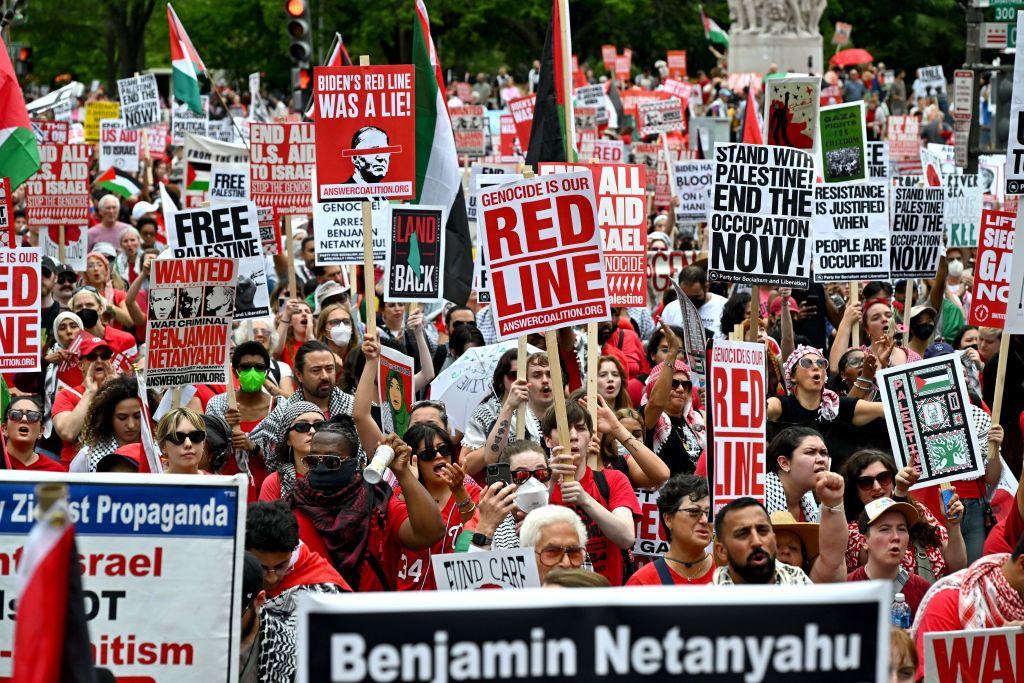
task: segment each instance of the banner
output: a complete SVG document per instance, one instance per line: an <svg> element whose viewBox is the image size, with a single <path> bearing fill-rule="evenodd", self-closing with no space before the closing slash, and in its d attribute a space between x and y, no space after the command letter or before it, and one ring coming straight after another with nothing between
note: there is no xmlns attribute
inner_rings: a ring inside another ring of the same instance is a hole
<svg viewBox="0 0 1024 683"><path fill-rule="evenodd" d="M643 680L728 681L767 681L851 683L886 680L889 669L889 607L892 589L881 582L853 582L834 585L782 586L739 586L723 590L681 590L675 587L609 588L598 590L520 590L513 596L500 591L476 592L470 600L439 600L437 595L424 592L357 594L330 597L307 593L300 596L298 612L298 683L373 681L431 682L476 680L554 683L568 680L626 682ZM681 614L709 615L713 618L680 619ZM396 628L396 624L413 624L416 628Z"/></svg>
<svg viewBox="0 0 1024 683"><path fill-rule="evenodd" d="M316 240L315 253L315 264L319 266L330 265L360 265L364 263L362 200L325 201L313 201L313 234ZM390 223L390 206L386 200L372 199L373 242L372 246L374 263L384 264L387 257L387 241Z"/></svg>
<svg viewBox="0 0 1024 683"><path fill-rule="evenodd" d="M312 192L310 179L316 163L316 153L313 123L250 123L250 161L249 168L252 199L257 205L274 208L278 215L310 214L311 210Z"/></svg>
<svg viewBox="0 0 1024 683"><path fill-rule="evenodd" d="M36 372L40 370L42 335L40 330L41 292L41 255L38 248L0 249L0 351L0 371L23 372Z"/></svg>
<svg viewBox="0 0 1024 683"><path fill-rule="evenodd" d="M140 129L160 123L161 117L159 92L155 74L144 74L132 78L118 79L118 90L120 102L120 115L125 128L131 130Z"/></svg>
<svg viewBox="0 0 1024 683"><path fill-rule="evenodd" d="M52 121L48 120L32 119L31 124L38 145L49 144L67 144L69 141L69 124L65 121Z"/></svg>
<svg viewBox="0 0 1024 683"><path fill-rule="evenodd" d="M18 563L35 519L32 508L37 483L67 484L70 518L73 522L94 663L109 670L121 681L176 683L183 681L233 682L238 679L240 604L245 525L245 482L243 477L170 475L148 476L3 471L0 475L0 615L0 640L8 651L0 654L0 678L7 681L12 672L9 646L13 642Z"/></svg>
<svg viewBox="0 0 1024 683"><path fill-rule="evenodd" d="M649 288L660 300L660 295L672 288L672 282L677 280L678 274L686 267L695 263L698 259L698 251L663 251L648 251L647 256L647 273Z"/></svg>
<svg viewBox="0 0 1024 683"><path fill-rule="evenodd" d="M229 258L159 258L153 262L149 294L149 308L147 326L147 342L146 375L148 388L176 387L197 384L222 384L229 351L229 336L234 310L237 260Z"/></svg>
<svg viewBox="0 0 1024 683"><path fill-rule="evenodd" d="M125 129L119 119L105 119L100 122L99 161L99 170L103 171L111 167L128 173L135 174L139 172L140 142L140 131Z"/></svg>
<svg viewBox="0 0 1024 683"><path fill-rule="evenodd" d="M815 210L811 225L814 261L814 281L819 283L859 280L889 280L889 246L888 185L876 182L831 186L815 185Z"/></svg>
<svg viewBox="0 0 1024 683"><path fill-rule="evenodd" d="M1010 288L1010 277L1014 259L1013 252L1015 241L1015 217L1013 213L986 209L981 214L980 231L977 254L975 258L974 279L968 318L969 325L1002 329L1005 325L1008 295Z"/></svg>
<svg viewBox="0 0 1024 683"><path fill-rule="evenodd" d="M525 153L529 146L536 97L535 93L527 96L508 101L508 109L515 125L517 138L518 137L520 148Z"/></svg>
<svg viewBox="0 0 1024 683"><path fill-rule="evenodd" d="M457 154L468 156L484 156L487 152L487 144L486 132L487 120L484 106L469 105L460 107L453 107L449 109L454 133Z"/></svg>
<svg viewBox="0 0 1024 683"><path fill-rule="evenodd" d="M773 78L765 81L764 116L764 140L766 145L789 147L810 151L814 148L818 121L820 78L814 77L798 77L794 78Z"/></svg>
<svg viewBox="0 0 1024 683"><path fill-rule="evenodd" d="M657 504L659 493L659 489L651 489L635 488L634 492L637 497L641 511L640 516L635 523L635 541L632 551L634 556L640 556L648 558L655 558L660 557L669 550L669 542L665 537L662 529L660 513Z"/></svg>
<svg viewBox="0 0 1024 683"><path fill-rule="evenodd" d="M413 65L314 67L316 105L314 115L317 173L317 200L348 199L371 196L392 199L410 199L415 197L416 162L414 72Z"/></svg>
<svg viewBox="0 0 1024 683"><path fill-rule="evenodd" d="M186 135L191 135L207 137L209 133L209 120L208 116L209 106L209 96L201 96L202 114L195 114L186 103L181 103L174 106L172 110L170 128L173 145L180 146L185 144Z"/></svg>
<svg viewBox="0 0 1024 683"><path fill-rule="evenodd" d="M505 550L492 550L485 552L462 552L432 555L430 559L437 590L448 591L460 591L490 589L512 589L537 588L541 586L534 548L517 548Z"/></svg>
<svg viewBox="0 0 1024 683"><path fill-rule="evenodd" d="M84 130L85 142L88 144L94 144L100 141L100 121L104 119L120 119L118 102L108 101L86 102L85 107Z"/></svg>
<svg viewBox="0 0 1024 683"><path fill-rule="evenodd" d="M870 181L879 181L887 183L890 177L890 163L888 142L868 142L866 146L866 165L869 171L868 176Z"/></svg>
<svg viewBox="0 0 1024 683"><path fill-rule="evenodd" d="M209 194L209 200L213 205L243 202L250 200L250 169L248 164L231 164L213 163L211 167Z"/></svg>
<svg viewBox="0 0 1024 683"><path fill-rule="evenodd" d="M728 144L715 147L716 167L711 216L709 279L787 287L807 288L810 282L809 261L809 240L810 220L813 216L814 175L813 158L809 153L784 147L743 144Z"/></svg>
<svg viewBox="0 0 1024 683"><path fill-rule="evenodd" d="M87 267L87 254L89 250L88 237L88 229L83 226L72 225L64 228L64 242L65 250L63 263L78 273L83 273ZM55 263L60 263L60 226L52 225L39 229L39 247L43 256L51 258Z"/></svg>
<svg viewBox="0 0 1024 683"><path fill-rule="evenodd" d="M208 122L206 135L210 138L225 143L235 143L238 139L238 134L231 119L226 118L222 119L213 119ZM243 120L239 122L241 126L246 126L248 122Z"/></svg>
<svg viewBox="0 0 1024 683"><path fill-rule="evenodd" d="M912 160L919 163L919 155L921 147L920 128L920 121L914 116L890 116L888 120L888 126L887 141L889 145L889 155L895 160L903 161Z"/></svg>
<svg viewBox="0 0 1024 683"><path fill-rule="evenodd" d="M691 226L707 222L711 204L711 194L714 184L715 162L708 160L697 160L693 161L678 161L673 163L674 195L680 200L675 210L676 224L680 226Z"/></svg>
<svg viewBox="0 0 1024 683"><path fill-rule="evenodd" d="M164 214L167 228L169 252L174 259L187 259L203 257L219 257L237 259L237 297L233 306L235 320L263 317L269 315L269 293L256 207L250 201L181 211L170 214L165 210Z"/></svg>
<svg viewBox="0 0 1024 683"><path fill-rule="evenodd" d="M401 438L408 429L414 392L414 362L413 358L386 346L381 346L378 373L378 397L380 409L382 430L384 434L395 433Z"/></svg>
<svg viewBox="0 0 1024 683"><path fill-rule="evenodd" d="M713 514L731 501L744 496L752 497L764 503L765 497L764 479L766 468L766 408L762 399L766 385L765 344L717 339L711 349L707 394L709 462L713 472L709 475L712 485Z"/></svg>
<svg viewBox="0 0 1024 683"><path fill-rule="evenodd" d="M597 218L594 180L589 171L539 177L481 192L479 210L484 228L484 253L489 271L497 336L502 339L608 319L610 315L606 275Z"/></svg>
<svg viewBox="0 0 1024 683"><path fill-rule="evenodd" d="M890 239L890 276L892 280L908 278L933 278L937 270L940 256L944 253L943 242L944 233L943 222L945 190L941 187L919 187L910 180L896 183L893 187Z"/></svg>
<svg viewBox="0 0 1024 683"><path fill-rule="evenodd" d="M653 135L675 131L685 131L685 125L682 102L676 97L648 101L637 104L637 135L642 138Z"/></svg>
<svg viewBox="0 0 1024 683"><path fill-rule="evenodd" d="M444 234L447 215L447 207L422 205L408 206L395 205L391 209L391 217L384 283L384 302L433 302L443 299Z"/></svg>
<svg viewBox="0 0 1024 683"><path fill-rule="evenodd" d="M868 171L866 165L866 136L864 102L858 102L822 107L819 114L820 147L819 154L823 183L830 184L859 182L868 178Z"/></svg>
<svg viewBox="0 0 1024 683"><path fill-rule="evenodd" d="M208 194L212 164L245 164L249 162L249 151L243 143L227 143L208 137L186 133L184 139L184 148L185 174L182 202L184 208L200 208L203 202L209 199Z"/></svg>
<svg viewBox="0 0 1024 683"><path fill-rule="evenodd" d="M602 248L607 281L610 306L642 306L646 304L646 189L645 168L639 165L611 164L584 164L570 165L541 162L538 169L540 175L587 170L591 172L596 188L597 216L602 236Z"/></svg>
<svg viewBox="0 0 1024 683"><path fill-rule="evenodd" d="M15 248L18 244L18 237L14 226L12 193L10 185L10 179L6 177L0 177L0 249L6 249Z"/></svg>
<svg viewBox="0 0 1024 683"><path fill-rule="evenodd" d="M941 632L925 632L924 637L924 683L1013 683L1024 680L1024 632L1018 627L964 630Z"/></svg>
<svg viewBox="0 0 1024 683"><path fill-rule="evenodd" d="M87 226L92 206L89 193L89 166L90 146L86 144L70 144L66 145L39 145L40 170L24 183L26 198L26 216L30 225L66 225Z"/></svg>
<svg viewBox="0 0 1024 683"><path fill-rule="evenodd" d="M947 247L974 248L978 246L978 230L982 212L982 191L977 174L963 174L959 175L950 175L945 178L945 198L944 221Z"/></svg>
<svg viewBox="0 0 1024 683"><path fill-rule="evenodd" d="M959 353L919 361L879 370L876 376L893 453L898 469L910 464L919 465L921 476L911 490L951 481L974 479L983 476L985 468L983 448L988 444L979 445L969 407L970 403Z"/></svg>
<svg viewBox="0 0 1024 683"><path fill-rule="evenodd" d="M685 50L668 50L667 55L666 64L668 69L669 77L677 79L683 79L687 78L687 54Z"/></svg>

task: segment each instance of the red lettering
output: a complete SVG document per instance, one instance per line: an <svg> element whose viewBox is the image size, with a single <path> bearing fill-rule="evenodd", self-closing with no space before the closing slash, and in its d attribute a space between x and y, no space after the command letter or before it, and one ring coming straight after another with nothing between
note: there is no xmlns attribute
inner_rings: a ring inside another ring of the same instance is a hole
<svg viewBox="0 0 1024 683"><path fill-rule="evenodd" d="M740 428L746 428L750 427L750 421L743 408L744 405L750 405L750 383L746 381L750 374L749 370L745 368L734 368L731 373L731 382L733 402L732 420L728 424L733 427Z"/></svg>
<svg viewBox="0 0 1024 683"><path fill-rule="evenodd" d="M568 259L561 258L554 261L541 261L535 264L536 272L535 290L539 299L540 307L544 309L550 308L557 304L572 302L572 283L569 278ZM525 275L529 273L528 267L521 267L520 271ZM524 278L523 286L524 294L529 284ZM574 268L574 275L579 276L578 269Z"/></svg>
<svg viewBox="0 0 1024 683"><path fill-rule="evenodd" d="M597 253L586 253L578 255L573 258L573 273L576 291L576 300L583 301L604 298L604 289L600 287L601 280L600 273L601 256ZM590 286L594 283L598 286Z"/></svg>
<svg viewBox="0 0 1024 683"><path fill-rule="evenodd" d="M520 239L516 232L518 216L514 208L504 206L486 210L484 214L488 248L488 259L493 261L523 254L524 250ZM501 242L505 243L504 249Z"/></svg>
<svg viewBox="0 0 1024 683"><path fill-rule="evenodd" d="M951 650L947 652L947 643L942 640L936 640L933 644L937 669L937 678L942 681L963 680L980 680L984 639L976 637L971 644L971 651L968 659L966 638L958 637L951 642Z"/></svg>
<svg viewBox="0 0 1024 683"><path fill-rule="evenodd" d="M550 230L554 225L550 210L550 199L545 198L529 201L523 201L522 209L526 235L527 248L529 252L535 253L560 247L557 232L547 237L541 235L542 231Z"/></svg>
<svg viewBox="0 0 1024 683"><path fill-rule="evenodd" d="M505 283L505 272L502 270L495 270L490 273L493 283L492 289L495 297L495 304L501 316L510 316L522 313L524 309L522 302L511 303L508 298L509 288ZM527 292L523 292L525 297Z"/></svg>
<svg viewBox="0 0 1024 683"><path fill-rule="evenodd" d="M596 230L596 225L594 207L585 196L576 194L556 197L555 202L563 245L567 246L586 243L592 240Z"/></svg>
<svg viewBox="0 0 1024 683"><path fill-rule="evenodd" d="M727 402L728 391L727 390L728 385L727 372L721 366L712 366L711 373L711 382L712 388L711 395L713 415L715 416L715 423L720 424L728 424L729 406Z"/></svg>
<svg viewBox="0 0 1024 683"><path fill-rule="evenodd" d="M996 683L1001 680L1010 683L1016 683L1013 664L1008 647L1008 639L1004 636L990 636L984 639L987 643L986 654L983 669L987 674L986 683Z"/></svg>

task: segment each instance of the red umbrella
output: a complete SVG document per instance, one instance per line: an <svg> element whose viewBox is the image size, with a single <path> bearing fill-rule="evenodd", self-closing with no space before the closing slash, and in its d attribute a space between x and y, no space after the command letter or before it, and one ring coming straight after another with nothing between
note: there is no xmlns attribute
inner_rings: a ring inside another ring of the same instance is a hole
<svg viewBox="0 0 1024 683"><path fill-rule="evenodd" d="M865 64L873 62L874 60L873 56L865 50L860 48L850 48L838 52L830 59L830 64L834 66L846 67L854 65Z"/></svg>

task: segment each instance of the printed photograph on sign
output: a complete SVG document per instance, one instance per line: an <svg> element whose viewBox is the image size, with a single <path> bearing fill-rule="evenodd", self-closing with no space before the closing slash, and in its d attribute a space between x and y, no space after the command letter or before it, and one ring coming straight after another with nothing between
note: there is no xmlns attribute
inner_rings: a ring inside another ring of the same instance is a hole
<svg viewBox="0 0 1024 683"><path fill-rule="evenodd" d="M487 120L484 107L476 105L449 108L456 145L457 155L482 156L487 153L486 144L487 139L486 132Z"/></svg>
<svg viewBox="0 0 1024 683"><path fill-rule="evenodd" d="M443 298L444 228L447 211L445 207L420 205L410 206L395 206L391 207L391 221L385 275L384 302L433 302Z"/></svg>
<svg viewBox="0 0 1024 683"><path fill-rule="evenodd" d="M866 163L866 133L863 101L820 108L819 118L820 152L819 150L823 181L827 184L860 182L868 178Z"/></svg>
<svg viewBox="0 0 1024 683"><path fill-rule="evenodd" d="M765 81L764 116L764 140L766 145L788 147L811 151L814 146L818 121L820 78L795 77L795 78L775 78Z"/></svg>
<svg viewBox="0 0 1024 683"><path fill-rule="evenodd" d="M674 131L683 131L685 127L682 104L678 98L671 97L667 99L660 99L644 102L637 105L637 134L641 137Z"/></svg>
<svg viewBox="0 0 1024 683"><path fill-rule="evenodd" d="M378 375L378 397L381 415L382 430L385 434L394 433L402 437L410 426L413 391L414 364L412 357L383 345L380 352Z"/></svg>
<svg viewBox="0 0 1024 683"><path fill-rule="evenodd" d="M318 193L318 200L335 200L369 197L393 199L410 199L415 197L416 168L414 70L412 65L358 66L314 67L314 75L316 104L314 114Z"/></svg>
<svg viewBox="0 0 1024 683"><path fill-rule="evenodd" d="M14 373L39 371L41 367L42 335L40 324L42 293L41 270L41 256L39 248L17 248L0 250L0 307L3 311L0 321L0 370Z"/></svg>

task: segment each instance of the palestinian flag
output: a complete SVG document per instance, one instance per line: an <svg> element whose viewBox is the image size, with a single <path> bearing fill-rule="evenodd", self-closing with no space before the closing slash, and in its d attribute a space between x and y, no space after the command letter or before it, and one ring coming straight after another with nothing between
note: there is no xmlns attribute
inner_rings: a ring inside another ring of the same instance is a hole
<svg viewBox="0 0 1024 683"><path fill-rule="evenodd" d="M462 185L462 179L451 121L446 104L446 94L440 62L431 37L429 18L423 0L417 0L413 32L412 55L415 69L416 143L416 204L444 206L448 208L447 222L445 227L444 298L459 305L465 304L471 292L474 266L470 233Z"/></svg>
<svg viewBox="0 0 1024 683"><path fill-rule="evenodd" d="M186 168L186 191L205 192L209 190L210 174L210 164L198 164L193 162L188 164Z"/></svg>
<svg viewBox="0 0 1024 683"><path fill-rule="evenodd" d="M913 380L917 393L929 393L935 391L947 390L953 387L953 382L946 367L941 366L914 375Z"/></svg>
<svg viewBox="0 0 1024 683"><path fill-rule="evenodd" d="M559 0L554 0L551 18L542 55L540 73L526 163L536 169L539 162L556 162L575 161L575 151L571 160L567 158L567 139L572 147L575 143L574 119L571 109L572 105L571 96L567 99L571 84L563 82L572 44L563 44L562 22L565 22L565 36L571 35L568 16L561 16Z"/></svg>
<svg viewBox="0 0 1024 683"><path fill-rule="evenodd" d="M70 521L71 513L65 500L58 500L42 513L27 536L18 574L17 618L14 628L13 651L13 681L39 683L91 683L95 678L87 625L74 525Z"/></svg>
<svg viewBox="0 0 1024 683"><path fill-rule="evenodd" d="M0 177L10 177L10 191L16 189L40 168L40 163L36 138L32 130L23 95L12 65L7 48L0 36Z"/></svg>
<svg viewBox="0 0 1024 683"><path fill-rule="evenodd" d="M185 103L192 112L200 116L204 114L201 101L198 74L206 74L205 65L193 46L184 28L169 2L167 8L172 66L173 95L177 101Z"/></svg>
<svg viewBox="0 0 1024 683"><path fill-rule="evenodd" d="M745 107L745 112L742 133L742 142L750 144L764 144L764 140L762 134L762 123L760 118L756 99L754 95L754 91L752 87L749 87Z"/></svg>
<svg viewBox="0 0 1024 683"><path fill-rule="evenodd" d="M722 45L728 49L729 43L729 38L727 32L722 29L716 22L705 14L702 5L700 7L700 13L706 39L709 43Z"/></svg>
<svg viewBox="0 0 1024 683"><path fill-rule="evenodd" d="M124 173L117 171L114 167L110 167L96 178L94 182L94 187L107 190L125 199L140 194L141 188L135 183L131 177Z"/></svg>

